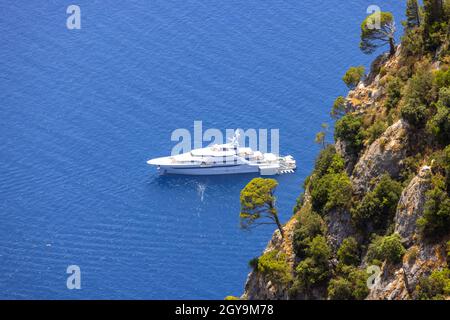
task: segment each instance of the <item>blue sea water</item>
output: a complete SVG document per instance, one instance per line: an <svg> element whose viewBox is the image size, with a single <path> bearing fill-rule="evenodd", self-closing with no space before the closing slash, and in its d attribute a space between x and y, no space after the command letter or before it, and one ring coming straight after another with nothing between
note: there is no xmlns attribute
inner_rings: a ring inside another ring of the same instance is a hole
<svg viewBox="0 0 450 320"><path fill-rule="evenodd" d="M268 226L246 232L239 229L239 192L253 176L199 177L161 177L145 163L147 159L168 154L175 143L170 140L171 132L178 128L193 129L194 120L202 120L204 128L255 128L280 129L280 149L283 154L291 154L297 159L298 169L295 174L278 176L277 203L283 222L289 218L304 179L311 170L319 149L313 139L322 122L330 122L328 112L335 97L347 93L340 77L350 65L368 64L375 56L365 56L358 49L359 25L372 1L360 0L267 0L218 0L76 1L81 9L81 30L67 30L66 23L68 1L19 1L0 2L0 298L13 299L92 299L221 299L227 295L241 295L248 271L248 261L261 253L275 228ZM81 290L68 290L66 269L70 264L81 267ZM378 0L379 7L394 12L399 30L405 1Z"/></svg>

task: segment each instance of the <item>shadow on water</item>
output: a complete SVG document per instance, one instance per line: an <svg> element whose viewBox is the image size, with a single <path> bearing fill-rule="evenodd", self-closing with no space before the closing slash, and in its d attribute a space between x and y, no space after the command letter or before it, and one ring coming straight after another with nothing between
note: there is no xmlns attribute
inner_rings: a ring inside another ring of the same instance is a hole
<svg viewBox="0 0 450 320"><path fill-rule="evenodd" d="M177 189L181 187L190 189L195 188L199 193L203 194L207 186L215 189L230 190L240 190L252 179L259 176L256 174L222 175L201 176L177 175L161 175L155 174L150 177L148 184L150 186L168 190L173 189Z"/></svg>
<svg viewBox="0 0 450 320"><path fill-rule="evenodd" d="M225 175L196 176L194 175L160 175L155 173L149 177L147 185L149 189L158 189L163 192L183 191L195 191L198 195L201 202L203 202L205 193L209 193L213 190L222 194L239 194L242 189L254 178L262 176L254 173L243 174ZM280 187L286 183L289 183L291 179L295 178L295 174L288 174L286 175L281 175L262 177L275 179L279 182Z"/></svg>
<svg viewBox="0 0 450 320"><path fill-rule="evenodd" d="M174 182L183 183L195 182L200 183L215 184L219 184L223 185L231 182L235 183L238 182L242 183L251 180L259 175L252 173L246 174L222 175L157 175L153 177L153 181L160 185L169 184Z"/></svg>
<svg viewBox="0 0 450 320"><path fill-rule="evenodd" d="M296 174L269 176L264 177L254 173L248 173L246 174L217 175L165 175L153 174L149 179L148 185L156 185L165 188L170 188L175 186L179 186L195 184L212 185L228 186L237 185L242 185L244 186L254 178L260 177L265 178L273 178L280 182L290 178Z"/></svg>

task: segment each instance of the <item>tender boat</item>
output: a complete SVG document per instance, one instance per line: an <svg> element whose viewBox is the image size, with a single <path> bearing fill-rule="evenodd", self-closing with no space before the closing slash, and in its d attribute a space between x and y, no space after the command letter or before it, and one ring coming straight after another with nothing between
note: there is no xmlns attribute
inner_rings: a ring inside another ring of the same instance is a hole
<svg viewBox="0 0 450 320"><path fill-rule="evenodd" d="M259 151L255 151L247 147L240 147L238 141L239 135L237 131L230 143L213 145L205 148L195 149L189 152L177 155L152 159L146 162L150 165L157 166L158 171L162 174L197 175L220 175L229 174L258 173L265 176L287 173L293 173L296 168L296 162L291 155L281 157L271 153L263 153Z"/></svg>

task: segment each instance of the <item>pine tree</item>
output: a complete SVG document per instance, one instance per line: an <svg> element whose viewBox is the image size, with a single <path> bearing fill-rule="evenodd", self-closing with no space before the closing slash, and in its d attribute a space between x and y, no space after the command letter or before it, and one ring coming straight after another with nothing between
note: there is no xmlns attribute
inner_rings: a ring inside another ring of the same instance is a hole
<svg viewBox="0 0 450 320"><path fill-rule="evenodd" d="M408 0L407 3L406 15L407 19L407 26L408 28L412 28L416 26L420 26L420 18L418 1L416 0Z"/></svg>
<svg viewBox="0 0 450 320"><path fill-rule="evenodd" d="M423 2L424 14L424 22L427 27L431 27L435 22L440 22L444 17L444 11L443 0L424 0Z"/></svg>
<svg viewBox="0 0 450 320"><path fill-rule="evenodd" d="M431 51L435 50L441 45L442 41L442 35L447 31L443 27L442 23L445 18L445 14L444 9L443 0L423 0L423 36L426 48Z"/></svg>
<svg viewBox="0 0 450 320"><path fill-rule="evenodd" d="M371 15L367 16L365 20L361 23L361 37L360 48L365 54L369 54L373 53L376 49L389 43L391 57L395 52L395 41L394 34L396 29L393 15L389 12L376 12ZM374 26L379 23L378 27Z"/></svg>

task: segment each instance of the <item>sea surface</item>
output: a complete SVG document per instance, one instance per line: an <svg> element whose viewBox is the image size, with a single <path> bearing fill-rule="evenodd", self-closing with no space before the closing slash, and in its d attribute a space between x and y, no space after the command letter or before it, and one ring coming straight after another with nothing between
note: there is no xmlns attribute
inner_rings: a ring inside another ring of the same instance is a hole
<svg viewBox="0 0 450 320"><path fill-rule="evenodd" d="M248 261L262 252L276 227L265 226L249 232L239 229L239 192L253 176L175 177L161 176L145 162L150 158L168 155L176 142L170 140L172 132L180 127L193 131L194 120L203 121L203 129L280 129L280 153L293 155L299 164L296 174L278 176L277 204L282 222L287 221L320 147L313 142L322 122L332 123L328 115L335 96L347 94L341 77L350 65L368 65L375 55L367 56L358 51L359 27L373 1L359 0L267 0L219 0L75 1L0 1L0 299L223 299L226 295L241 295L248 272ZM394 13L400 34L405 1L377 0L377 5ZM81 7L81 30L68 30L66 9L72 3ZM66 285L68 265L78 265L81 271L81 290L69 290ZM327 139L332 142L331 127Z"/></svg>

